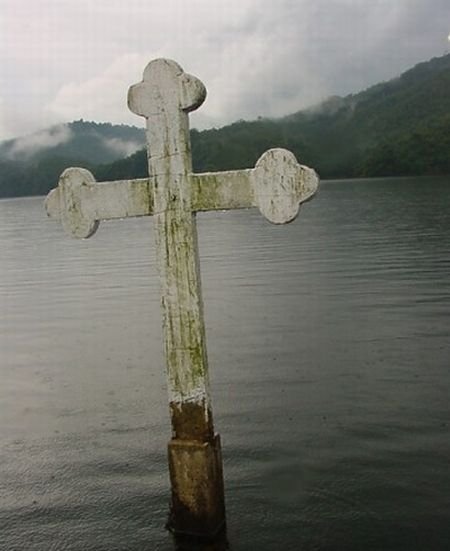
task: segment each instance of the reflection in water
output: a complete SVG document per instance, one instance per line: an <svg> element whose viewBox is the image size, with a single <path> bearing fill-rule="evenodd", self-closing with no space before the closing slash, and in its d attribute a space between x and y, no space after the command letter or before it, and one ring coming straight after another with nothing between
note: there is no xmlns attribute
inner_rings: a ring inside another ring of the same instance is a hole
<svg viewBox="0 0 450 551"><path fill-rule="evenodd" d="M232 549L229 545L227 539L226 532L221 535L213 542L209 542L201 541L190 538L185 538L175 537L175 551L232 551Z"/></svg>

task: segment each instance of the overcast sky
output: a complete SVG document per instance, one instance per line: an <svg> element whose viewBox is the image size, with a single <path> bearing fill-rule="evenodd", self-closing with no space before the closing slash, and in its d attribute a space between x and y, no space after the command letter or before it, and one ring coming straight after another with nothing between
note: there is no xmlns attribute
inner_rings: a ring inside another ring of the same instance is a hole
<svg viewBox="0 0 450 551"><path fill-rule="evenodd" d="M126 100L128 86L141 80L143 69L147 62L157 57L167 57L177 60L186 71L200 78L209 90L205 105L193 116L193 126L217 126L243 118L284 115L315 103L332 94L348 94L393 77L416 63L449 52L450 0L49 0L0 0L0 140L28 133L55 123L79 119L143 125L143 120L127 111Z"/></svg>

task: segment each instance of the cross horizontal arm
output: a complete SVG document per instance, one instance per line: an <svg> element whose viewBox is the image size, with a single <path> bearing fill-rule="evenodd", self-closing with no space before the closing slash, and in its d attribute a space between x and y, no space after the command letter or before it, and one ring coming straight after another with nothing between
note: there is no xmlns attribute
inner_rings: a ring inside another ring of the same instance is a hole
<svg viewBox="0 0 450 551"><path fill-rule="evenodd" d="M148 178L132 180L124 180L98 183L93 187L86 189L83 199L83 203L86 202L86 213L90 216L98 220L116 219L119 218L143 216L152 214L152 196L149 192L150 183Z"/></svg>
<svg viewBox="0 0 450 551"><path fill-rule="evenodd" d="M192 211L226 210L244 208L249 208L254 206L254 198L253 189L250 181L251 169L243 170L228 171L219 173L207 173L191 174L190 176L192 199Z"/></svg>
<svg viewBox="0 0 450 551"><path fill-rule="evenodd" d="M271 222L275 224L283 224L291 221L297 216L300 204L311 198L317 191L319 179L314 170L299 164L292 153L283 149L277 148L266 151L258 160L254 169L249 169L216 173L190 174L192 205L192 211L223 210L258 207L262 214Z"/></svg>
<svg viewBox="0 0 450 551"><path fill-rule="evenodd" d="M98 183L90 172L84 169L71 168L64 171L60 178L58 187L49 194L46 201L46 209L49 217L61 221L65 230L75 237L82 238L90 237L97 230L99 220L116 219L149 215L153 213L153 200L152 185L149 178Z"/></svg>

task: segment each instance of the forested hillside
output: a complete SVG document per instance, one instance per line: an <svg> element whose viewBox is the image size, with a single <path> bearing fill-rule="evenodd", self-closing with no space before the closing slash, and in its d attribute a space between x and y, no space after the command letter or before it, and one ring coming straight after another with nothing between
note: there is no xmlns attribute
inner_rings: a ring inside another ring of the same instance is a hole
<svg viewBox="0 0 450 551"><path fill-rule="evenodd" d="M100 123L86 122L81 120L66 124L58 125L36 133L13 140L6 141L0 144L0 197L46 194L57 183L60 173L69 166L80 166L92 169L102 163L108 163L124 157L144 146L145 136L143 129L122 125L112 125L108 123Z"/></svg>
<svg viewBox="0 0 450 551"><path fill-rule="evenodd" d="M260 155L269 147L284 147L292 150L300 162L314 167L322 178L342 177L450 174L450 54L416 66L395 79L372 87L362 92L344 97L333 97L315 107L278 119L260 119L253 121L239 121L222 128L191 132L194 170L198 172L252 167ZM0 196L43 194L56 185L59 173L67 166L83 166L91 169L99 180L108 180L146 176L147 170L145 150L140 150L125 158L124 154L144 145L144 131L131 127L94 124L79 121L63 126L71 131L69 138L60 131L63 142L26 154L27 139L18 140L0 145ZM52 143L52 133L48 130L47 142ZM33 147L33 139L29 136L28 140Z"/></svg>

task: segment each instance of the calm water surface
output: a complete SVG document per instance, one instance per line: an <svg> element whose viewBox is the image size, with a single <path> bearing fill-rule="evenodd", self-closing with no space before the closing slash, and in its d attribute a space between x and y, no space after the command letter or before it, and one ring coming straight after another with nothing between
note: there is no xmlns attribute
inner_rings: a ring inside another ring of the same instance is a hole
<svg viewBox="0 0 450 551"><path fill-rule="evenodd" d="M199 215L203 287L215 422L223 442L229 541L231 551L330 550L448 550L450 546L450 238L450 178L323 182L319 196L303 207L297 221L283 228L270 225L254 210ZM0 551L175 551L176 545L164 529L169 499L166 446L170 433L162 353L159 300L151 219L105 222L91 240L77 241L66 237L59 226L44 217L41 198L0 201Z"/></svg>

